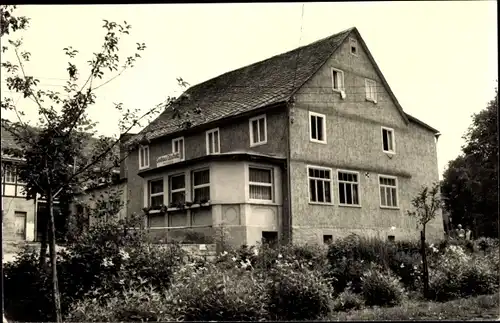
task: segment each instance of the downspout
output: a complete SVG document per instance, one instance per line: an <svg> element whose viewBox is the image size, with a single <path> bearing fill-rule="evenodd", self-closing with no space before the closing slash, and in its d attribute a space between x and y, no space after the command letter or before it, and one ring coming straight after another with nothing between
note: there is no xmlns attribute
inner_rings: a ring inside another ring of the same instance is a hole
<svg viewBox="0 0 500 323"><path fill-rule="evenodd" d="M288 242L292 243L292 200L291 177L291 125L294 121L293 117L294 118L292 110L294 107L294 96L287 102L287 110L288 118L287 123L288 121L287 128L288 133L287 136L287 157L286 161L287 181L288 193L287 191L288 214Z"/></svg>

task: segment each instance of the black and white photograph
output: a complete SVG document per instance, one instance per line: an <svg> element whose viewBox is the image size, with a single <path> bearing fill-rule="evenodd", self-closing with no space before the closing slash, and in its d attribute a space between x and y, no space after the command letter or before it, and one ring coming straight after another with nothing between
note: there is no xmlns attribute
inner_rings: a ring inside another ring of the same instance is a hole
<svg viewBox="0 0 500 323"><path fill-rule="evenodd" d="M497 1L383 1L232 3L0 4L1 196L2 226L2 323L29 322L303 321L500 320L498 57Z"/></svg>

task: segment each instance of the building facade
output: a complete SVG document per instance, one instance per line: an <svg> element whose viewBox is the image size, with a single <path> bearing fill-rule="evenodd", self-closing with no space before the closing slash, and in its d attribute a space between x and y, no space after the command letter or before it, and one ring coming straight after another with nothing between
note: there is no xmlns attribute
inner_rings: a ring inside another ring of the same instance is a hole
<svg viewBox="0 0 500 323"><path fill-rule="evenodd" d="M146 212L145 225L166 240L182 239L188 231L207 236L214 235L214 229L223 228L226 239L235 245L254 244L263 240L283 239L287 241L319 243L354 233L390 239L418 239L415 221L405 213L411 208L411 200L423 186L430 186L439 180L436 150L438 131L404 112L355 27L291 51L219 76L190 88L179 99L175 110L188 114L167 110L127 143L132 151L126 160L128 197L127 214ZM428 233L431 240L442 238L444 231L440 213L429 225Z"/></svg>

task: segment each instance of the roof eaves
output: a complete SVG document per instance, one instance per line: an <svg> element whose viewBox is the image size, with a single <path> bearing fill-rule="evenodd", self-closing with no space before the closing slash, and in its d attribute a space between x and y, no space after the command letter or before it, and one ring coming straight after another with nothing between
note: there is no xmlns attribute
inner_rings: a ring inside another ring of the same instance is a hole
<svg viewBox="0 0 500 323"><path fill-rule="evenodd" d="M437 135L440 134L440 131L434 128L420 120L415 117L410 115L407 113L405 113L409 121L413 122L431 131L435 134Z"/></svg>
<svg viewBox="0 0 500 323"><path fill-rule="evenodd" d="M360 41L361 45L372 63L384 86L388 92L390 96L394 102L401 115L407 125L409 122L407 116L389 85L387 81L383 75L374 58L370 52L366 44L360 34L357 28L353 28L353 30L356 34Z"/></svg>

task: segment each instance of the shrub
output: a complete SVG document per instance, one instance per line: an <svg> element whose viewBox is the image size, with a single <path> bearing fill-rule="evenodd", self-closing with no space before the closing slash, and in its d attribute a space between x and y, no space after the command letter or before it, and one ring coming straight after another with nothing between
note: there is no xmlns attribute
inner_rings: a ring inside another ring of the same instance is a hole
<svg viewBox="0 0 500 323"><path fill-rule="evenodd" d="M305 268L293 268L292 264L285 263L279 265L270 271L270 280L267 285L267 289L269 300L270 320L314 320L328 314L330 310L329 306L330 298L330 287L327 281L323 278L321 274L314 270L309 270Z"/></svg>
<svg viewBox="0 0 500 323"><path fill-rule="evenodd" d="M333 303L333 309L336 311L346 311L358 309L362 308L364 304L364 300L359 295L354 293L348 288L341 293L340 293Z"/></svg>
<svg viewBox="0 0 500 323"><path fill-rule="evenodd" d="M404 296L404 290L399 280L395 275L388 271L383 271L380 266L373 266L363 274L362 282L362 295L365 301L365 304L371 306L375 305L380 306L391 306L399 304Z"/></svg>
<svg viewBox="0 0 500 323"><path fill-rule="evenodd" d="M439 262L433 264L429 272L430 276L429 285L431 298L438 301L444 301L456 298L482 294L491 294L498 290L498 268L492 263L491 258L480 255L468 255L461 247L454 245L450 245L445 251Z"/></svg>
<svg viewBox="0 0 500 323"><path fill-rule="evenodd" d="M24 321L37 321L41 322L46 321L55 321L55 316L53 312L47 309L53 309L52 291L51 286L51 272L49 268L39 269L38 264L39 255L37 251L25 249L21 251L13 262L5 264L3 269L4 305L6 316L9 320Z"/></svg>
<svg viewBox="0 0 500 323"><path fill-rule="evenodd" d="M120 291L116 291L102 302L95 298L89 297L75 303L71 309L65 320L79 322L121 322L144 321L174 321L175 319L165 310L169 303L168 297L163 293L158 292L150 285L142 284L134 282L128 282L128 286Z"/></svg>
<svg viewBox="0 0 500 323"><path fill-rule="evenodd" d="M256 321L266 318L266 295L264 285L260 277L255 277L251 271L241 270L241 268L233 268L229 270L222 270L218 267L210 264L199 266L195 264L189 264L177 272L172 286L169 292L172 303L169 309L171 315L176 318L187 321L208 321L212 320L219 321L229 320Z"/></svg>

